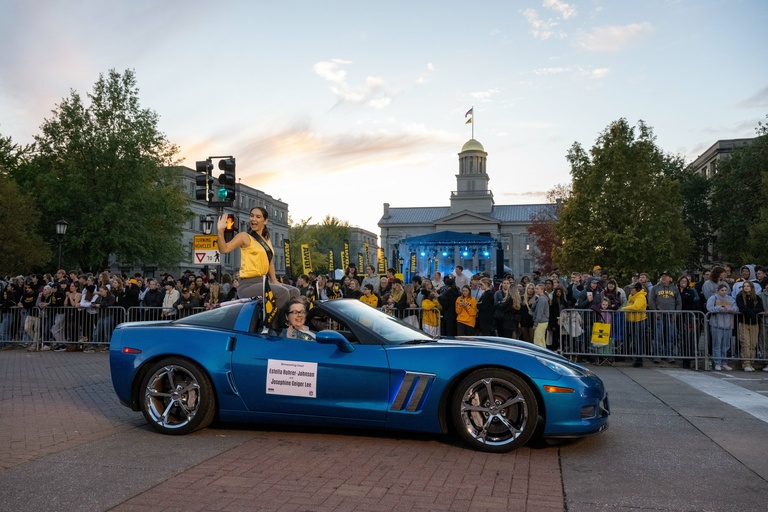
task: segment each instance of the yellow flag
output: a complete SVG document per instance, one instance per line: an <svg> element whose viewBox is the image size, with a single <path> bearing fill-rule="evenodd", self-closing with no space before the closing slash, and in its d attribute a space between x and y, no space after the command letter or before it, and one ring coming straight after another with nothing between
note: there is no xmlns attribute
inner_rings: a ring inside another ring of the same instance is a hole
<svg viewBox="0 0 768 512"><path fill-rule="evenodd" d="M471 117L464 123L466 124L470 124L472 123L472 119Z"/></svg>

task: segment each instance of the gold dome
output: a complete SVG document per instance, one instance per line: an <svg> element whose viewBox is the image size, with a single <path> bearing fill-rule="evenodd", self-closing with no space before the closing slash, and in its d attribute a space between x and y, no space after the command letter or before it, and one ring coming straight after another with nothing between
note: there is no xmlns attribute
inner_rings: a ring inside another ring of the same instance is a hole
<svg viewBox="0 0 768 512"><path fill-rule="evenodd" d="M480 142L475 139L471 139L465 143L462 148L461 152L470 151L483 151L484 153L484 148Z"/></svg>

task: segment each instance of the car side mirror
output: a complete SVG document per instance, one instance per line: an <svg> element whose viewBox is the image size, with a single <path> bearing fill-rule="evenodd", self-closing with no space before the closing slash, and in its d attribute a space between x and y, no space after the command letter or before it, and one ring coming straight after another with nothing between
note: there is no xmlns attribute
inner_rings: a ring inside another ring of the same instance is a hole
<svg viewBox="0 0 768 512"><path fill-rule="evenodd" d="M316 334L316 342L322 344L335 344L340 351L346 353L350 353L354 351L354 347L352 345L344 336L337 332L332 330L322 330Z"/></svg>

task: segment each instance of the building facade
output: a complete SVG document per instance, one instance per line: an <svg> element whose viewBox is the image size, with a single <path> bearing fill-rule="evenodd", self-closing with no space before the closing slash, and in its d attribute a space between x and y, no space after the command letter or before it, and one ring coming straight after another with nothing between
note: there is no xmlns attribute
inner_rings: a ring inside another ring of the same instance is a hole
<svg viewBox="0 0 768 512"><path fill-rule="evenodd" d="M719 140L716 142L701 155L692 162L691 166L694 172L699 174L707 178L713 177L717 171L717 162L724 159L728 158L734 149L738 148L750 143L756 139L753 138L744 138L740 139L731 139Z"/></svg>
<svg viewBox="0 0 768 512"><path fill-rule="evenodd" d="M496 205L489 184L490 179L487 170L487 153L481 143L471 138L463 146L459 155L459 169L456 190L451 192L449 206L403 207L394 208L385 202L383 213L378 225L381 230L381 244L388 266L406 274L428 275L437 270L444 274L452 272L457 264L473 272L486 272L496 276L500 271L511 273L517 277L532 273L534 248L527 232L533 216L554 205L548 204L518 205ZM397 268L401 259L404 267Z"/></svg>

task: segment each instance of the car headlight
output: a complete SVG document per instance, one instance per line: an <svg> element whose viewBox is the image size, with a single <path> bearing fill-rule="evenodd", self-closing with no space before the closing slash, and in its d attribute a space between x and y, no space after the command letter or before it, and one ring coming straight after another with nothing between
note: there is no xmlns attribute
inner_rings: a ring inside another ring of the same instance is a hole
<svg viewBox="0 0 768 512"><path fill-rule="evenodd" d="M577 369L567 365L541 357L536 356L536 359L550 370L563 376L580 377L588 375L590 373L588 369L582 368Z"/></svg>

